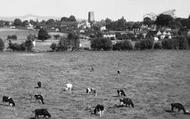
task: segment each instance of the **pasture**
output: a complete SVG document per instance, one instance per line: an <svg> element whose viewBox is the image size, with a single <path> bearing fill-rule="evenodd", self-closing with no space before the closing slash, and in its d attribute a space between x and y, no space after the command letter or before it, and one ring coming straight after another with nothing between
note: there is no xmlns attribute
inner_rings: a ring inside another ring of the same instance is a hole
<svg viewBox="0 0 190 119"><path fill-rule="evenodd" d="M106 109L103 116L100 118L105 119L189 119L190 115L185 115L181 113L169 113L164 110L170 110L170 103L176 102L180 102L185 105L186 109L190 110L190 51L162 50L149 51L113 52L114 51L102 52L85 51L75 52L51 53L16 53L6 52L0 54L0 97L7 95L12 97L16 103L16 107L10 107L0 101L0 119L29 119L35 115L31 113L33 110L39 108L47 108L51 114L53 119L96 119L100 117L91 114L87 109L96 105L97 104L103 104ZM134 101L135 108L122 107L118 108L114 107L114 105L119 104L120 97L117 97L116 89L123 88L124 89L127 97L130 97ZM45 105L36 102L33 96L36 94L43 94ZM90 95L85 93L85 88L94 87L97 91L97 96ZM71 82L75 88L72 93L64 91L65 84ZM39 80L42 82L42 89L35 89L36 84ZM95 70L92 72L88 71L92 65ZM117 70L120 70L120 75L117 75Z"/></svg>

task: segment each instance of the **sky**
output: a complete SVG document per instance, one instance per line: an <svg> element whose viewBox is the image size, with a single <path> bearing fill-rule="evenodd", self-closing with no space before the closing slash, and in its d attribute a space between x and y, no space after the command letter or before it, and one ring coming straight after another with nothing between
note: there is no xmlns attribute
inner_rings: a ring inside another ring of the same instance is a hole
<svg viewBox="0 0 190 119"><path fill-rule="evenodd" d="M0 12L0 16L21 16L29 14L37 15L42 16L53 16L60 17L73 15L77 18L82 19L87 19L88 11L94 11L95 16L95 20L99 20L107 18L112 18L110 19L116 20L122 17L122 16L128 21L139 21L143 20L143 16L148 13L152 12L156 14L159 14L163 12L168 10L175 9L176 11L176 16L180 17L184 17L187 18L190 14L190 0L0 0L1 2Z"/></svg>

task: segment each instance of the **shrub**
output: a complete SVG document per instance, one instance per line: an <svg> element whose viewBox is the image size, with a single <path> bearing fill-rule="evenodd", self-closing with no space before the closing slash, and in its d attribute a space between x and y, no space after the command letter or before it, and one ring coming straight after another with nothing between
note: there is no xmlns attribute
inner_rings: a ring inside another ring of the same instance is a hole
<svg viewBox="0 0 190 119"><path fill-rule="evenodd" d="M0 37L0 51L3 51L5 46L4 42Z"/></svg>
<svg viewBox="0 0 190 119"><path fill-rule="evenodd" d="M188 49L188 41L186 37L182 36L177 36L172 39L165 39L162 41L162 45L163 49Z"/></svg>
<svg viewBox="0 0 190 119"><path fill-rule="evenodd" d="M172 39L163 39L162 42L162 48L165 49L173 49L173 43Z"/></svg>
<svg viewBox="0 0 190 119"><path fill-rule="evenodd" d="M32 40L30 36L31 35L28 36L26 41L20 44L16 43L12 43L11 40L9 40L9 44L8 48L12 49L14 51L32 51L33 45Z"/></svg>
<svg viewBox="0 0 190 119"><path fill-rule="evenodd" d="M183 36L179 36L174 38L175 42L177 42L177 44L176 45L178 45L177 47L178 49L188 49L188 41L187 38ZM175 44L174 45L175 45ZM176 47L176 46L175 46Z"/></svg>
<svg viewBox="0 0 190 119"><path fill-rule="evenodd" d="M57 44L56 43L52 43L50 46L50 48L53 50L51 51L56 51L57 47Z"/></svg>
<svg viewBox="0 0 190 119"><path fill-rule="evenodd" d="M61 37L59 34L55 34L54 37L56 40Z"/></svg>
<svg viewBox="0 0 190 119"><path fill-rule="evenodd" d="M96 39L92 39L91 42L91 48L94 50L111 50L112 48L112 43L110 39L102 38L94 38Z"/></svg>
<svg viewBox="0 0 190 119"><path fill-rule="evenodd" d="M23 43L24 45L24 49L27 51L32 51L33 45L32 41L31 40L27 40Z"/></svg>
<svg viewBox="0 0 190 119"><path fill-rule="evenodd" d="M49 39L47 38L51 38L50 37L48 33L47 30L46 30L42 28L41 28L38 33L38 39L43 41Z"/></svg>
<svg viewBox="0 0 190 119"><path fill-rule="evenodd" d="M9 42L9 44L8 48L12 49L14 51L24 51L25 49L25 44L23 42L22 44L14 43Z"/></svg>
<svg viewBox="0 0 190 119"><path fill-rule="evenodd" d="M143 50L148 49L152 49L153 45L153 40L151 39L144 39L146 40L141 40L139 46L140 44L140 49Z"/></svg>
<svg viewBox="0 0 190 119"><path fill-rule="evenodd" d="M56 51L64 51L68 49L69 47L69 43L68 39L62 37L59 41L59 43L58 43Z"/></svg>
<svg viewBox="0 0 190 119"><path fill-rule="evenodd" d="M113 46L113 50L132 50L133 48L133 47L130 41L126 40L119 42L114 45Z"/></svg>
<svg viewBox="0 0 190 119"><path fill-rule="evenodd" d="M161 49L162 47L162 46L161 42L155 42L154 45L154 49Z"/></svg>
<svg viewBox="0 0 190 119"><path fill-rule="evenodd" d="M136 50L140 50L140 41L136 41L135 44L135 46L134 46Z"/></svg>
<svg viewBox="0 0 190 119"><path fill-rule="evenodd" d="M9 39L16 40L17 40L17 36L15 35L8 35L7 37L8 41Z"/></svg>

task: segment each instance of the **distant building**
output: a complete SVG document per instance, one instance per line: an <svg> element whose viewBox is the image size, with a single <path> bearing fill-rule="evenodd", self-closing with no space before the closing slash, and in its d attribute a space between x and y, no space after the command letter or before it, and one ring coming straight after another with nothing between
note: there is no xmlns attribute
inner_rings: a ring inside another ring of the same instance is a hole
<svg viewBox="0 0 190 119"><path fill-rule="evenodd" d="M95 12L91 11L89 12L88 13L88 22L91 23L95 21L94 13Z"/></svg>

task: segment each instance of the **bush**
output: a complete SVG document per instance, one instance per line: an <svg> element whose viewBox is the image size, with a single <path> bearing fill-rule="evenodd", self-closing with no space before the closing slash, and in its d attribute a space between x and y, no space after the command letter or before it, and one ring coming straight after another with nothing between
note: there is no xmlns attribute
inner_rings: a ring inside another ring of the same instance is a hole
<svg viewBox="0 0 190 119"><path fill-rule="evenodd" d="M56 40L60 38L61 36L59 34L55 34L54 37Z"/></svg>
<svg viewBox="0 0 190 119"><path fill-rule="evenodd" d="M43 41L49 39L47 38L51 38L50 37L48 33L47 30L46 30L42 28L41 28L38 33L38 39Z"/></svg>
<svg viewBox="0 0 190 119"><path fill-rule="evenodd" d="M111 50L112 48L112 43L110 39L102 38L94 38L96 39L92 39L91 42L91 48L94 50Z"/></svg>
<svg viewBox="0 0 190 119"><path fill-rule="evenodd" d="M173 43L172 39L165 39L163 40L162 41L162 48L165 49L173 49Z"/></svg>
<svg viewBox="0 0 190 119"><path fill-rule="evenodd" d="M162 46L161 42L155 42L154 45L154 49L161 49L162 47Z"/></svg>
<svg viewBox="0 0 190 119"><path fill-rule="evenodd" d="M162 48L165 49L188 49L188 41L186 37L182 36L176 36L178 37L174 37L173 39L164 39L162 42Z"/></svg>
<svg viewBox="0 0 190 119"><path fill-rule="evenodd" d="M3 51L5 46L4 42L0 37L0 51Z"/></svg>
<svg viewBox="0 0 190 119"><path fill-rule="evenodd" d="M136 41L135 44L135 46L134 46L136 50L140 50L140 41Z"/></svg>
<svg viewBox="0 0 190 119"><path fill-rule="evenodd" d="M59 41L58 45L57 46L56 51L64 51L68 49L69 47L69 43L68 39L62 37Z"/></svg>
<svg viewBox="0 0 190 119"><path fill-rule="evenodd" d="M32 51L33 45L32 41L31 40L27 40L23 43L24 45L24 49L27 51Z"/></svg>
<svg viewBox="0 0 190 119"><path fill-rule="evenodd" d="M124 41L119 42L114 45L113 46L113 50L132 50L133 48L133 47L130 41L126 40Z"/></svg>
<svg viewBox="0 0 190 119"><path fill-rule="evenodd" d="M23 42L22 44L14 43L9 42L9 44L8 48L12 49L14 51L25 51L25 44Z"/></svg>
<svg viewBox="0 0 190 119"><path fill-rule="evenodd" d="M188 49L188 41L186 37L182 36L179 36L174 38L175 42L176 42L178 43L173 45L175 45L175 49L176 48L184 50L182 49Z"/></svg>
<svg viewBox="0 0 190 119"><path fill-rule="evenodd" d="M56 43L52 43L50 46L50 48L53 50L51 51L56 51L57 47L57 44Z"/></svg>
<svg viewBox="0 0 190 119"><path fill-rule="evenodd" d="M28 36L26 41L20 44L16 43L12 43L10 39L9 41L9 45L8 48L12 49L14 51L30 51L31 53L33 46L32 40L34 40L30 37L32 36L30 35Z"/></svg>
<svg viewBox="0 0 190 119"><path fill-rule="evenodd" d="M153 45L153 40L151 39L144 39L146 40L141 40L139 46L140 44L139 48L140 46L140 50L151 49L152 49Z"/></svg>
<svg viewBox="0 0 190 119"><path fill-rule="evenodd" d="M17 40L17 36L15 35L8 35L7 37L8 41L9 39L16 40Z"/></svg>

